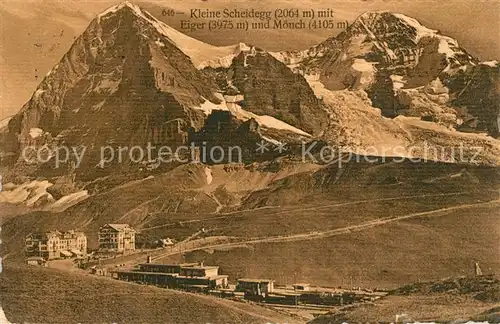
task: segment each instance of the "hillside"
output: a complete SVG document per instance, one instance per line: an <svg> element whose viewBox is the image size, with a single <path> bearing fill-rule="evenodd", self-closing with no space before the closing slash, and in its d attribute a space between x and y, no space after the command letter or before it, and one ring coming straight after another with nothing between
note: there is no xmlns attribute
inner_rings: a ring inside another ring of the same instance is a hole
<svg viewBox="0 0 500 324"><path fill-rule="evenodd" d="M357 230L341 230L326 237L292 238L278 242L265 242L258 244L241 244L230 247L213 247L185 253L185 261L203 261L208 264L219 264L222 271L230 275L232 279L240 277L271 277L281 284L292 284L297 281L334 287L341 286L350 286L351 277L354 286L392 289L400 285L419 280L432 280L452 276L459 276L473 273L473 261L479 261L485 273L500 273L500 263L497 257L498 233L498 223L495 213L500 206L498 202L494 204L459 210L442 212ZM378 205L358 204L341 209L334 207L303 212L300 218L296 213L284 213L273 222L257 214L251 224L263 231L272 225L285 233L299 232L298 228L310 227L311 221L307 222L307 218L318 221L316 227L309 230L318 234L329 228L341 229L350 225L362 223L359 219L367 214L363 210L386 212L394 208L392 204ZM245 236L248 222L241 221L242 225L231 225L225 232L229 234L234 227L240 227L239 233ZM165 258L160 261L166 262L173 259ZM233 219L232 224L241 222Z"/></svg>
<svg viewBox="0 0 500 324"><path fill-rule="evenodd" d="M437 322L460 321L486 321L490 323L498 322L500 315L498 304L500 296L498 279L492 276L482 276L480 277L468 277L452 278L439 281L418 283L395 290L391 295L372 304L346 307L329 315L319 317L311 322L316 324L325 323L355 322L390 321L396 320L403 321L433 321ZM401 295L402 290L417 288L411 295ZM423 286L431 288L426 291L417 289ZM486 299L481 297L487 293L490 297Z"/></svg>
<svg viewBox="0 0 500 324"><path fill-rule="evenodd" d="M27 266L13 266L5 263L0 279L0 302L7 319L14 323L30 322L35 323L70 323L74 322L85 323L200 323L254 323L277 322L298 323L299 321L262 307L210 297L117 281L109 278L95 277Z"/></svg>
<svg viewBox="0 0 500 324"><path fill-rule="evenodd" d="M3 255L13 259L19 259L24 235L34 231L54 229L81 229L87 234L90 247L97 247L97 228L106 223L127 222L139 230L138 243L152 242L167 236L181 241L196 234L192 244L201 244L197 251L185 255L186 259L221 265L222 271L234 279L240 276L263 277L271 276L282 282L291 282L297 278L317 284L338 285L347 280L351 273L363 285L390 287L420 278L434 279L453 274L459 275L467 271L472 260L480 260L486 269L496 272L500 269L494 253L498 239L495 211L498 207L498 172L495 168L463 166L443 163L415 164L411 163L349 164L340 169L335 166L320 166L282 162L259 169L235 165L210 166L211 179L207 181L206 166L198 165L181 166L167 173L100 192L60 213L36 212L13 217L3 224ZM210 248L211 239L220 244L235 242L228 246ZM171 260L168 256L159 261ZM410 270L406 265L415 264ZM206 232L200 235L201 227Z"/></svg>

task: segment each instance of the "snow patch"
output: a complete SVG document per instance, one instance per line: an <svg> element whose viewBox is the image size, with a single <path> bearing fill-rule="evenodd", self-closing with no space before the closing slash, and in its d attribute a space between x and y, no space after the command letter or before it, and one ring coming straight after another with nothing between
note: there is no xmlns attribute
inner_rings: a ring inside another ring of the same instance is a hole
<svg viewBox="0 0 500 324"><path fill-rule="evenodd" d="M61 212L87 198L89 195L87 190L83 190L73 193L72 193L62 197L61 198L45 208L43 209L48 210L55 212Z"/></svg>
<svg viewBox="0 0 500 324"><path fill-rule="evenodd" d="M165 47L165 44L162 42L158 40L156 40L155 43L156 44L161 47Z"/></svg>
<svg viewBox="0 0 500 324"><path fill-rule="evenodd" d="M239 120L246 121L253 118L262 127L289 131L304 136L311 137L311 135L287 123L268 115L258 115L245 110L235 102L241 101L245 98L241 95L234 96L225 96L223 102L217 105L207 100L198 107L193 108L201 110L208 116L214 110L230 111L232 115L239 119Z"/></svg>
<svg viewBox="0 0 500 324"><path fill-rule="evenodd" d="M454 56L455 55L455 51L451 49L450 45L457 47L459 46L457 45L453 39L445 37L440 37L440 40L438 48L438 52L444 54L449 58Z"/></svg>
<svg viewBox="0 0 500 324"><path fill-rule="evenodd" d="M209 115L211 114L213 110L223 110L227 111L228 109L225 103L218 104L218 105L213 103L210 101L204 98L202 98L206 100L198 107L193 107L196 109L202 110L205 114L205 115Z"/></svg>
<svg viewBox="0 0 500 324"><path fill-rule="evenodd" d="M9 122L12 118L12 116L11 116L9 117L8 117L2 120L0 120L0 129L7 127Z"/></svg>
<svg viewBox="0 0 500 324"><path fill-rule="evenodd" d="M34 139L39 137L43 134L43 130L39 128L31 128L29 132L29 135Z"/></svg>
<svg viewBox="0 0 500 324"><path fill-rule="evenodd" d="M297 51L289 52L268 52L268 55L269 54L279 61L283 63L288 66L298 64L311 55L310 50L310 49L306 50Z"/></svg>
<svg viewBox="0 0 500 324"><path fill-rule="evenodd" d="M39 96L45 92L45 90L39 89L37 89L34 94L34 98L38 98Z"/></svg>
<svg viewBox="0 0 500 324"><path fill-rule="evenodd" d="M212 183L213 179L212 172L210 168L209 167L205 167L204 172L205 172L207 184L210 185Z"/></svg>
<svg viewBox="0 0 500 324"><path fill-rule="evenodd" d="M36 180L31 182L20 185L6 184L4 187L4 191L0 192L0 203L19 204L23 204L29 207L33 206L39 199L46 195L49 200L54 200L52 196L46 190L53 185L53 184L46 180L40 181Z"/></svg>
<svg viewBox="0 0 500 324"><path fill-rule="evenodd" d="M403 88L405 86L406 82L404 79L404 77L399 75L391 75L390 77L393 83L393 90L396 91Z"/></svg>
<svg viewBox="0 0 500 324"><path fill-rule="evenodd" d="M102 107L106 101L105 99L104 101L100 102L99 103L92 106L91 110L94 111L100 111ZM76 112L78 112L77 110Z"/></svg>
<svg viewBox="0 0 500 324"><path fill-rule="evenodd" d="M57 63L46 75L46 77L50 76L51 74L55 73L56 69L57 70L59 66Z"/></svg>
<svg viewBox="0 0 500 324"><path fill-rule="evenodd" d="M272 143L273 145L280 146L282 145L282 143L274 139L264 136L262 136L263 139L268 142Z"/></svg>
<svg viewBox="0 0 500 324"><path fill-rule="evenodd" d="M126 1L111 7L106 10L97 16L100 18L101 18L111 13L113 13L125 7L128 7L134 10L134 11L139 8L127 1ZM139 10L140 12L140 9Z"/></svg>
<svg viewBox="0 0 500 324"><path fill-rule="evenodd" d="M417 42L422 38L428 36L435 36L437 32L436 30L433 30L426 27L422 25L415 19L407 16L403 14L395 13L393 15L403 21L410 26L416 29L416 33L417 33L415 41Z"/></svg>
<svg viewBox="0 0 500 324"><path fill-rule="evenodd" d="M258 123L262 126L266 127L267 128L271 128L293 132L301 135L311 137L311 135L289 124L282 121L271 116L265 115L259 116L255 115L258 116L255 118Z"/></svg>
<svg viewBox="0 0 500 324"><path fill-rule="evenodd" d="M119 87L120 80L101 79L98 83L92 90L93 91L99 93L105 93L109 94L113 93L117 91Z"/></svg>
<svg viewBox="0 0 500 324"><path fill-rule="evenodd" d="M360 72L374 72L374 67L372 63L370 63L363 59L355 59L353 65L352 63L352 68Z"/></svg>
<svg viewBox="0 0 500 324"><path fill-rule="evenodd" d="M496 67L498 65L498 61L494 60L495 61L488 61L479 63L482 65L485 65L491 67Z"/></svg>

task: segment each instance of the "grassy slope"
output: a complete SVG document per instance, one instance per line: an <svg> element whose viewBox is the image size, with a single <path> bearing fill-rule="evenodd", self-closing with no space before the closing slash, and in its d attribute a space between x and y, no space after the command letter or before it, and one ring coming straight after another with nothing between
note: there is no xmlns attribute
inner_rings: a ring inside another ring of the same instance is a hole
<svg viewBox="0 0 500 324"><path fill-rule="evenodd" d="M200 323L237 323L296 322L298 321L262 307L204 296L123 282L99 277L85 276L48 269L25 266L13 266L7 265L0 276L0 302L7 318L10 322L67 323L77 322L84 323Z"/></svg>
<svg viewBox="0 0 500 324"><path fill-rule="evenodd" d="M295 281L305 281L313 284L333 286L348 285L352 276L354 285L393 288L398 285L421 280L432 280L444 277L471 274L475 260L479 261L484 273L500 273L500 261L498 257L498 243L500 239L500 225L498 221L498 204L484 207L456 211L439 215L400 221L361 231L322 239L282 243L262 244L223 251L197 251L186 255L187 260L203 261L208 264L220 264L222 272L230 275L230 279L241 277L270 277L281 283L291 284Z"/></svg>
<svg viewBox="0 0 500 324"><path fill-rule="evenodd" d="M460 177L449 177L462 171L464 166L448 164L397 164L365 165L357 163L349 166L339 181L335 181L338 171L334 166L314 172L294 174L281 166L283 177L277 181L278 174L247 170L225 171L222 166L212 167L214 185L234 186L231 191L255 190L245 200L243 208L281 205L280 209L264 209L232 215L237 217L170 226L143 232L152 240L162 237L184 238L204 227L209 231L208 235L225 235L243 238L272 236L324 230L346 226L381 217L396 216L458 205L498 199L497 185L498 173L496 169L467 167L469 172ZM233 276L269 277L288 283L298 279L324 285L338 285L349 282L351 275L356 285L391 286L417 280L464 274L471 270L473 261L480 261L486 271L498 271L500 267L496 253L499 236L497 205L475 209L455 210L448 215L407 220L353 233L316 240L254 245L251 249L242 248L208 254L199 251L187 257L221 265L224 273ZM63 213L55 214L43 214L33 213L10 220L2 227L3 255L11 257L20 256L24 234L41 229L55 229L82 228L95 244L97 226L106 222L124 221L141 228L190 219L197 219L218 216L203 210L208 198L203 192L206 181L202 167L188 166L133 185L122 186L92 197ZM302 210L313 206L412 195L458 192L467 192L467 195L417 198L386 201L372 201L354 205ZM148 217L149 212L161 209L163 202L176 206L175 199L194 192L200 194L197 200L184 199L181 205L192 208L192 213L164 211ZM144 202L144 208L122 219L125 212ZM385 183L395 177L399 183Z"/></svg>
<svg viewBox="0 0 500 324"><path fill-rule="evenodd" d="M372 304L355 305L346 307L314 320L314 324L345 322L365 322L394 321L399 314L399 320L407 322L414 321L465 321L469 320L486 321L497 323L500 319L500 282L493 276L484 276L476 277L468 276L430 282L423 282L404 286L392 292L390 296L381 299Z"/></svg>
<svg viewBox="0 0 500 324"><path fill-rule="evenodd" d="M431 296L391 296L383 299L373 304L368 304L351 308L332 316L324 316L313 321L314 324L327 324L348 322L351 323L357 323L394 322L396 315L399 315L399 321L419 321L434 322L432 321L446 322L472 319L483 320L489 320L492 324L500 319L498 313L492 314L488 317L484 315L480 317L480 313L486 313L491 309L495 307L495 303L485 303L478 301L466 296L458 296L446 294ZM495 317L496 321L492 321Z"/></svg>

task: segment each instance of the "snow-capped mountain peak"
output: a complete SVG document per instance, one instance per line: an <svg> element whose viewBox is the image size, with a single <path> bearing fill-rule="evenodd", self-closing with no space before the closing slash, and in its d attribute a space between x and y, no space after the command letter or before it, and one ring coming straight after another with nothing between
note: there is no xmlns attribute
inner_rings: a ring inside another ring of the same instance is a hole
<svg viewBox="0 0 500 324"><path fill-rule="evenodd" d="M393 13L389 11L367 11L359 16L352 25L352 29L360 28L360 31L365 31L371 36L384 36L390 33L400 32L403 36L410 36L412 40L416 43L422 38L426 36L432 36L436 35L437 31L426 27L421 24L415 19L400 13Z"/></svg>
<svg viewBox="0 0 500 324"><path fill-rule="evenodd" d="M126 1L109 8L102 13L98 15L98 21L105 19L110 15L124 9L129 9L138 17L146 21L152 26L172 44L178 48L191 59L193 65L199 69L207 67L228 67L231 63L232 59L237 56L241 52L251 49L245 44L241 43L233 45L221 47L211 45L198 40L184 34L169 26L138 6Z"/></svg>
<svg viewBox="0 0 500 324"><path fill-rule="evenodd" d="M113 6L107 9L98 15L98 17L103 17L111 13L117 12L119 10L127 7L128 8L133 10L140 15L142 13L141 9L137 6L133 4L128 1L125 1L121 3Z"/></svg>

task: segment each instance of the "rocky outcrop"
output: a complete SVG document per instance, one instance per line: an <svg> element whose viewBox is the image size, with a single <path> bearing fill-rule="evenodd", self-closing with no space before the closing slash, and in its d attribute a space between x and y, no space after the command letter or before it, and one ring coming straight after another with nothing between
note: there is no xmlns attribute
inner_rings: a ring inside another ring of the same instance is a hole
<svg viewBox="0 0 500 324"><path fill-rule="evenodd" d="M311 134L319 134L325 126L325 116L321 101L317 99L304 77L300 74L292 71L284 64L268 53L252 47L251 50L240 53L233 61L230 67L223 71L211 71L217 79L220 88L228 95L240 95L239 105L244 109L255 114L271 116L293 126Z"/></svg>
<svg viewBox="0 0 500 324"><path fill-rule="evenodd" d="M500 125L500 78L499 80L500 64L497 62L484 62L453 76L449 81L450 87L455 90L454 93L453 105L457 107L462 116L465 121L461 129L466 130L486 131L493 136L498 138L500 135L499 131ZM461 87L462 83L466 85Z"/></svg>

